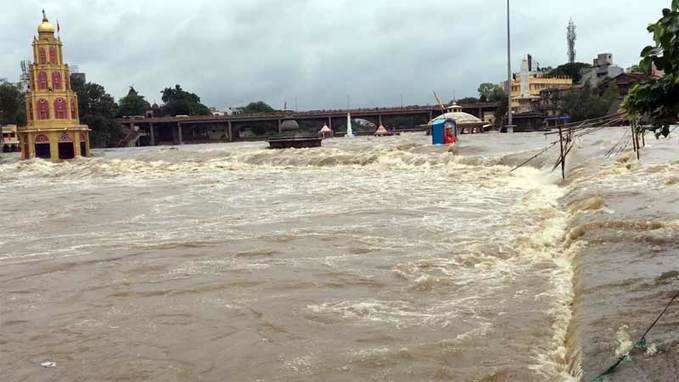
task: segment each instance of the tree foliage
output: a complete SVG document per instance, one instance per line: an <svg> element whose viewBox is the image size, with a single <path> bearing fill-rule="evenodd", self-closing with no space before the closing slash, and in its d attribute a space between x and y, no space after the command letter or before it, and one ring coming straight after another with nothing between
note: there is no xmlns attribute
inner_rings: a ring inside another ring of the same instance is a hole
<svg viewBox="0 0 679 382"><path fill-rule="evenodd" d="M571 117L571 121L575 122L600 117L607 115L618 101L618 96L619 92L615 86L611 86L604 94L600 95L597 90L591 87L587 82L582 89L575 89L562 95L558 101L560 112L567 114Z"/></svg>
<svg viewBox="0 0 679 382"><path fill-rule="evenodd" d="M500 101L504 98L506 98L506 94L502 87L496 84L490 83L483 83L479 86L478 90L481 102L496 102Z"/></svg>
<svg viewBox="0 0 679 382"><path fill-rule="evenodd" d="M465 104L478 103L479 101L479 99L475 97L466 97L461 99L460 99L456 102L459 104Z"/></svg>
<svg viewBox="0 0 679 382"><path fill-rule="evenodd" d="M25 104L25 98L23 93L17 85L10 83L3 79L0 79L0 124L10 124L25 125L26 121Z"/></svg>
<svg viewBox="0 0 679 382"><path fill-rule="evenodd" d="M252 102L246 106L238 109L241 113L269 113L277 111L266 103L262 101L258 101L256 102Z"/></svg>
<svg viewBox="0 0 679 382"><path fill-rule="evenodd" d="M151 105L145 100L144 96L139 95L137 91L131 86L127 95L119 100L118 105L117 117L143 115L147 110L151 109Z"/></svg>
<svg viewBox="0 0 679 382"><path fill-rule="evenodd" d="M81 79L74 77L71 80L72 89L78 94L78 107L80 122L89 126L91 130L90 139L94 147L108 147L115 146L122 137L123 133L122 128L114 119L117 113L117 105L113 97L106 92L104 87L95 83L86 83Z"/></svg>
<svg viewBox="0 0 679 382"><path fill-rule="evenodd" d="M645 47L640 54L642 58L638 68L644 73L649 74L649 78L634 86L625 100L623 107L631 116L651 125L648 129L653 131L658 138L661 134L666 137L670 134L670 125L676 123L679 118L679 0L672 0L671 9L663 9L662 16L656 23L649 25L647 29L653 36L655 45ZM662 78L654 78L651 74L653 66L665 72Z"/></svg>
<svg viewBox="0 0 679 382"><path fill-rule="evenodd" d="M583 71L592 67L592 65L585 63L574 62L576 63L567 63L559 66L551 70L548 74L551 77L558 77L563 76L570 77L574 83L579 83L582 78Z"/></svg>
<svg viewBox="0 0 679 382"><path fill-rule="evenodd" d="M161 93L164 104L162 108L162 114L171 116L180 115L209 115L210 113L209 108L200 102L200 97L193 93L183 90L180 85L176 84L174 88L165 88Z"/></svg>

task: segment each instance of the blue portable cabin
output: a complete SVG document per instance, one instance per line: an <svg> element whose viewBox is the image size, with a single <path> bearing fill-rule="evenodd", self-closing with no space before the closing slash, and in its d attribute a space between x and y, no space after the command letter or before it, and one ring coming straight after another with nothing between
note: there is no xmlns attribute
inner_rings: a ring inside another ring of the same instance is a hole
<svg viewBox="0 0 679 382"><path fill-rule="evenodd" d="M445 142L445 134L446 120L442 119L432 121L432 144L437 145L443 145Z"/></svg>

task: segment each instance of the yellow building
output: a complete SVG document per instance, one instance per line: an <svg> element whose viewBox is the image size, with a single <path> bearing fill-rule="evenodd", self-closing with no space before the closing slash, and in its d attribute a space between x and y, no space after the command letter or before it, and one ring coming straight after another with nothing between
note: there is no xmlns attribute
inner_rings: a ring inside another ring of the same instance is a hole
<svg viewBox="0 0 679 382"><path fill-rule="evenodd" d="M539 102L540 98L540 91L547 89L567 89L572 88L573 82L571 78L567 77L550 77L544 72L539 70L535 71L533 69L532 57L527 54L522 63L521 72L513 78L511 90L512 100L512 107L519 111L530 111L535 103Z"/></svg>
<svg viewBox="0 0 679 382"><path fill-rule="evenodd" d="M38 27L38 36L33 39L33 50L34 60L29 69L29 89L26 95L26 105L27 125L18 129L19 138L21 146L22 159L41 158L50 159L54 161L89 155L89 128L79 123L77 95L71 90L69 66L63 62L62 45L60 38L54 36L55 28L48 20L43 11L42 23Z"/></svg>

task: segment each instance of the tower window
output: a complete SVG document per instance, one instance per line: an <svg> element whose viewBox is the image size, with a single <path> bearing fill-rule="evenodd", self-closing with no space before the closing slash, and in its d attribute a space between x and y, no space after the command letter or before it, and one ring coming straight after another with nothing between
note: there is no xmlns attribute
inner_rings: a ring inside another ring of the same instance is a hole
<svg viewBox="0 0 679 382"><path fill-rule="evenodd" d="M72 98L70 102L71 110L71 117L72 119L76 119L78 117L76 107L76 103L74 98Z"/></svg>
<svg viewBox="0 0 679 382"><path fill-rule="evenodd" d="M41 90L47 90L47 85L48 87L47 80L47 76L46 72L42 71L41 71L39 72L38 73L38 89Z"/></svg>
<svg viewBox="0 0 679 382"><path fill-rule="evenodd" d="M57 62L57 51L55 47L50 47L49 50L49 54L50 62L56 64Z"/></svg>
<svg viewBox="0 0 679 382"><path fill-rule="evenodd" d="M66 119L66 104L64 99L62 98L57 98L54 102L55 118L58 119Z"/></svg>
<svg viewBox="0 0 679 382"><path fill-rule="evenodd" d="M47 60L45 48L39 48L38 52L39 54L38 60L40 64L45 64Z"/></svg>
<svg viewBox="0 0 679 382"><path fill-rule="evenodd" d="M52 75L52 81L53 89L56 90L61 90L62 86L62 82L61 73L59 72L53 72Z"/></svg>
<svg viewBox="0 0 679 382"><path fill-rule="evenodd" d="M38 102L38 119L49 119L49 106L48 101L44 99L40 99Z"/></svg>

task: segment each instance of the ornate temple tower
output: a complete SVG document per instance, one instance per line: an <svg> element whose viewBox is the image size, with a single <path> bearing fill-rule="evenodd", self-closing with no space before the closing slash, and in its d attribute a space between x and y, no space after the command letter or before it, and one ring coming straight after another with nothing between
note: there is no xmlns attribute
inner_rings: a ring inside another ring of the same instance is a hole
<svg viewBox="0 0 679 382"><path fill-rule="evenodd" d="M33 44L34 61L29 68L29 88L26 94L26 105L27 125L18 129L21 145L22 159L29 159L37 157L57 161L63 159L71 159L77 156L89 156L89 128L79 123L77 95L71 90L69 66L63 62L62 45L60 38L54 36L55 28L48 20L43 10L43 21L38 27L38 36L34 37Z"/></svg>

